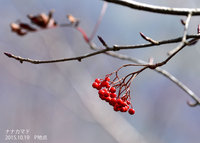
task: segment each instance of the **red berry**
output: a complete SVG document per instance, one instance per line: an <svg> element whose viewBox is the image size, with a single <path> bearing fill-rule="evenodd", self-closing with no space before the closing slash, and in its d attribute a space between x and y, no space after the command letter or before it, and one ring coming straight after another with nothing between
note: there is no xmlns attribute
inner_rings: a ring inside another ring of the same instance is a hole
<svg viewBox="0 0 200 143"><path fill-rule="evenodd" d="M132 103L128 100L127 99L127 104L130 105Z"/></svg>
<svg viewBox="0 0 200 143"><path fill-rule="evenodd" d="M108 96L109 97L105 97L105 100L106 102L110 102L111 100L112 99Z"/></svg>
<svg viewBox="0 0 200 143"><path fill-rule="evenodd" d="M100 83L101 83L101 80L97 78L96 80L95 78L95 82Z"/></svg>
<svg viewBox="0 0 200 143"><path fill-rule="evenodd" d="M109 77L105 77L105 81L110 81L110 78Z"/></svg>
<svg viewBox="0 0 200 143"><path fill-rule="evenodd" d="M110 86L109 82L107 81L102 81L105 83L103 83L105 87L109 88Z"/></svg>
<svg viewBox="0 0 200 143"><path fill-rule="evenodd" d="M127 112L129 108L128 104L127 106L123 107L125 112Z"/></svg>
<svg viewBox="0 0 200 143"><path fill-rule="evenodd" d="M101 84L102 87L106 87L106 81L102 81Z"/></svg>
<svg viewBox="0 0 200 143"><path fill-rule="evenodd" d="M114 111L119 111L120 109L117 103L116 105L115 103L114 107Z"/></svg>
<svg viewBox="0 0 200 143"><path fill-rule="evenodd" d="M127 103L123 101L121 104L121 106L124 106L122 107L127 106Z"/></svg>
<svg viewBox="0 0 200 143"><path fill-rule="evenodd" d="M128 112L130 112L128 113L132 115L135 114L135 110L132 108L131 109L130 108Z"/></svg>
<svg viewBox="0 0 200 143"><path fill-rule="evenodd" d="M128 109L125 107L121 107L120 110L122 112L126 112Z"/></svg>
<svg viewBox="0 0 200 143"><path fill-rule="evenodd" d="M110 88L110 86L109 82L106 81L106 88Z"/></svg>
<svg viewBox="0 0 200 143"><path fill-rule="evenodd" d="M116 91L115 87L111 87L110 90L111 93L115 93Z"/></svg>
<svg viewBox="0 0 200 143"><path fill-rule="evenodd" d="M121 106L123 103L122 99L118 98L120 99L117 99L117 103Z"/></svg>
<svg viewBox="0 0 200 143"><path fill-rule="evenodd" d="M114 106L116 103L116 98L112 98L109 102L110 105Z"/></svg>
<svg viewBox="0 0 200 143"><path fill-rule="evenodd" d="M96 88L100 85L96 82L94 82L92 85L93 88Z"/></svg>
<svg viewBox="0 0 200 143"><path fill-rule="evenodd" d="M102 90L99 90L98 94L101 95L105 96L104 95L105 91L101 89Z"/></svg>
<svg viewBox="0 0 200 143"><path fill-rule="evenodd" d="M104 95L105 97L109 97L110 96L110 92L106 90L105 92L104 90Z"/></svg>
<svg viewBox="0 0 200 143"><path fill-rule="evenodd" d="M96 89L99 90L103 87L99 84L98 85Z"/></svg>
<svg viewBox="0 0 200 143"><path fill-rule="evenodd" d="M106 88L103 89L104 92L108 92L108 89Z"/></svg>
<svg viewBox="0 0 200 143"><path fill-rule="evenodd" d="M118 95L115 93L111 93L110 96L112 98L114 98Z"/></svg>
<svg viewBox="0 0 200 143"><path fill-rule="evenodd" d="M99 95L99 97L103 100L105 100L106 97L102 95Z"/></svg>
<svg viewBox="0 0 200 143"><path fill-rule="evenodd" d="M127 109L128 110L129 109L129 105L125 106Z"/></svg>

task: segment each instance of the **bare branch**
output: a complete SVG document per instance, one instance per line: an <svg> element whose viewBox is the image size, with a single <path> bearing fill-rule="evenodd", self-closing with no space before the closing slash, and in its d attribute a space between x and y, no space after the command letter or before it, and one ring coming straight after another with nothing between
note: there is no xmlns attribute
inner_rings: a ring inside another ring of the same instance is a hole
<svg viewBox="0 0 200 143"><path fill-rule="evenodd" d="M72 58L56 60L44 61L35 60L22 58L23 57L16 56L12 54L7 53L3 53L7 56L11 58L13 58L21 62L22 64L25 60L25 62L29 62L35 64L45 63L60 62L66 61L75 60L81 61L81 59L98 54L103 53L122 60L127 60L138 64L145 65L149 65L148 63L138 59L135 59L131 57L110 51L107 50L109 49L105 49L100 51L99 51L83 56L76 57ZM187 86L182 83L172 75L168 72L162 69L157 67L158 68L152 69L163 75L169 79L177 85L182 89L191 97L195 100L195 104L192 104L188 102L189 105L193 107L197 105L200 105L200 100L198 96L190 90ZM93 43L88 44L90 45L91 49L96 50L98 50L97 49Z"/></svg>
<svg viewBox="0 0 200 143"><path fill-rule="evenodd" d="M97 36L99 40L102 44L104 47L108 48L108 46L101 36Z"/></svg>
<svg viewBox="0 0 200 143"><path fill-rule="evenodd" d="M175 77L167 71L159 67L157 67L153 69L155 71L163 75L167 78L173 82L189 95L190 97L194 99L195 103L193 103L187 102L189 106L194 107L198 105L200 105L200 99L196 94L180 81ZM148 66L153 65L151 64L150 64L142 60L133 58L126 55L120 54L115 52L109 51L104 54L106 54L113 57L123 60L131 61L132 62L140 65L143 66L147 65ZM90 45L91 49L96 50L97 50L96 46L95 45L91 43ZM167 63L165 62L168 61L174 56L172 55L166 59L167 60L163 61L163 63ZM194 36L192 40L191 39L189 43L191 43L191 41L196 41L194 40L199 38ZM186 39L190 37L191 36L186 36ZM185 43L184 47L185 47L187 43ZM175 52L174 54L176 54ZM178 51L177 52L178 54Z"/></svg>
<svg viewBox="0 0 200 143"><path fill-rule="evenodd" d="M34 64L38 64L51 63L63 62L68 61L76 60L80 62L82 59L97 55L102 53L106 53L104 52L109 51L109 49L105 49L101 50L94 52L81 56L69 58L65 58L53 60L34 60L29 58L25 58L18 56L16 56L12 54L8 53L3 53L10 58L12 58L16 60L20 61L20 63L27 62Z"/></svg>
<svg viewBox="0 0 200 143"><path fill-rule="evenodd" d="M184 25L185 25L184 28L184 32L181 43L180 42L179 46L169 52L168 51L168 55L171 55L177 51L182 47L182 44L183 46L185 42L186 44L186 40L187 32L190 20L192 16L192 12L189 13Z"/></svg>
<svg viewBox="0 0 200 143"><path fill-rule="evenodd" d="M185 85L181 82L175 77L171 74L165 70L161 68L158 67L154 69L153 70L163 75L174 83L184 91L193 99L194 99L195 103L195 104L190 103L188 102L191 107L193 107L199 105L200 105L200 98L191 90ZM137 64L143 64L141 65L147 64L148 64L148 63L142 60L133 58L126 55L121 54L113 52L109 51L111 52L106 52L106 54L111 56L122 60L126 60Z"/></svg>
<svg viewBox="0 0 200 143"><path fill-rule="evenodd" d="M198 39L194 38L189 41L190 42L185 42L180 45L179 49L176 50L178 51L176 51L168 57L168 58L161 62L153 65L151 65L148 67L153 69L164 65L165 64L173 57L180 51L185 47L188 45L190 45L190 43L192 43Z"/></svg>
<svg viewBox="0 0 200 143"><path fill-rule="evenodd" d="M105 41L100 37L98 37L100 41L106 48L107 49L103 49L99 50L91 40L96 32L98 26L100 22L97 22L96 27L92 34L90 38L89 39L85 32L82 28L78 27L78 24L73 25L73 23L74 19L69 21L72 23L66 24L54 25L53 28L58 27L63 27L68 26L73 27L81 33L86 42L90 47L92 49L97 51L90 53L89 53L85 55L76 57L59 59L53 60L35 60L27 58L25 58L8 53L4 53L5 55L18 61L20 61L20 63L27 62L34 64L51 63L69 61L76 60L80 62L82 59L86 58L100 54L107 54L114 57L125 60L128 60L135 63L140 64L140 66L145 66L136 73L138 74L142 71L149 68L150 69L154 70L163 75L172 81L181 88L191 97L195 100L195 103L190 103L189 101L187 105L194 106L200 105L200 98L193 93L190 89L178 80L172 75L166 71L160 68L159 67L164 65L181 50L186 46L188 46L194 44L198 41L200 37L199 32L199 26L198 29L198 34L196 35L187 35L187 31L189 23L190 20L193 15L200 15L200 9L175 8L161 7L139 3L134 1L126 0L104 0L106 1L130 7L136 9L153 12L165 14L182 15L188 15L186 22L183 24L185 25L184 29L184 33L182 37L167 40L157 41L154 40L146 36L142 33L139 34L147 41L151 43L145 44L136 45L120 46L116 45L112 47L108 47ZM144 48L161 45L165 44L178 43L176 42L181 42L179 46L172 52L170 56L163 61L159 63L154 64L152 63L150 64L138 59L134 59L130 57L113 52L111 51L115 51L125 49L129 49ZM104 8L102 9L102 13L98 21L100 21L104 13L105 13L106 5L104 2ZM12 25L12 30L18 31L17 27ZM52 15L50 12L49 16L49 20L51 19ZM185 40L190 39L188 42ZM23 27L25 26L28 27L24 24Z"/></svg>
<svg viewBox="0 0 200 143"><path fill-rule="evenodd" d="M74 57L70 58L65 58L53 60L35 60L27 58L25 58L8 53L3 53L6 55L10 58L12 58L16 60L20 61L20 63L27 62L34 64L38 64L51 63L62 62L75 60L80 61L83 59L100 54L104 53L108 51L116 51L124 49L129 49L144 48L153 46L157 46L160 45L174 43L179 42L183 39L180 37L177 38L168 40L158 41L158 44L154 44L152 43L148 44L144 44L132 46L114 46L110 48L108 47L105 49L104 49L94 52L81 56ZM200 38L200 35L190 35L186 36L186 39L189 39L194 37L196 38ZM91 43L89 43L90 47L93 46ZM185 44L184 46L186 46Z"/></svg>
<svg viewBox="0 0 200 143"><path fill-rule="evenodd" d="M107 8L107 2L104 2L103 6L102 7L100 15L94 28L91 35L90 34L89 40L91 41L94 37L100 24L105 13Z"/></svg>
<svg viewBox="0 0 200 143"><path fill-rule="evenodd" d="M129 0L103 0L111 3L113 3L124 6L134 9L146 11L151 12L164 14L177 15L183 15L187 16L189 12L192 12L193 16L200 15L200 9L198 8L178 8L164 7L152 5L138 2Z"/></svg>
<svg viewBox="0 0 200 143"><path fill-rule="evenodd" d="M115 48L120 50L123 49L132 49L141 48L145 48L149 47L162 45L167 44L177 43L182 41L182 37L183 36L172 39L167 40L157 41L159 43L155 44L152 43L148 44L133 45L116 45L112 46L115 47ZM197 39L200 38L200 35L198 34L194 35L188 35L187 34L186 39L197 38Z"/></svg>

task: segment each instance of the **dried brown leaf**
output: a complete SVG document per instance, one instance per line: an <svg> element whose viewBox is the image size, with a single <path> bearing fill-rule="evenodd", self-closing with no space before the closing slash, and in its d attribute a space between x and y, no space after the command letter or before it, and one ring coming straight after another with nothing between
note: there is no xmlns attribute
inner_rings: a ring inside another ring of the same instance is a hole
<svg viewBox="0 0 200 143"><path fill-rule="evenodd" d="M11 23L10 26L12 31L16 33L17 35L22 36L26 35L28 33L24 31L23 31L20 26L19 24L15 23Z"/></svg>
<svg viewBox="0 0 200 143"><path fill-rule="evenodd" d="M10 26L12 31L15 32L21 29L19 24L15 23L11 23Z"/></svg>
<svg viewBox="0 0 200 143"><path fill-rule="evenodd" d="M53 11L50 11L48 15L47 15L44 13L39 14L34 16L30 15L26 16L31 20L32 23L40 27L40 28L44 28L56 26L56 22L55 21L52 17L53 17Z"/></svg>
<svg viewBox="0 0 200 143"><path fill-rule="evenodd" d="M32 23L42 28L46 28L47 27L48 17L46 14L42 13L41 14L34 16L30 15L26 16L31 20Z"/></svg>
<svg viewBox="0 0 200 143"><path fill-rule="evenodd" d="M69 15L68 13L67 18L70 22L72 25L73 23L76 28L79 24L79 20L72 15L70 13Z"/></svg>
<svg viewBox="0 0 200 143"><path fill-rule="evenodd" d="M28 31L33 31L31 32L36 31L36 29L32 27L28 24L24 23L21 23L19 24L21 28L26 29Z"/></svg>

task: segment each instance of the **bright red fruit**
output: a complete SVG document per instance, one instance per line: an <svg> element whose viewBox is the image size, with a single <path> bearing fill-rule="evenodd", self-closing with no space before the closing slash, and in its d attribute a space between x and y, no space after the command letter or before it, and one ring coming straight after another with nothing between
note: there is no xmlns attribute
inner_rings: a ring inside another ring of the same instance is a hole
<svg viewBox="0 0 200 143"><path fill-rule="evenodd" d="M115 81L110 81L110 79L107 75L104 80L96 78L92 85L92 87L98 90L98 94L101 100L103 100L107 102L112 106L113 106L114 111L118 112L116 111L126 112L128 111L130 115L131 115L135 114L135 110L132 108L128 109L131 103L130 98L130 93L126 93L122 96L119 95L121 95L120 91L117 95L116 92L116 86L118 89L118 85L113 85L113 82ZM132 107L132 105L130 106ZM111 86L112 85L114 86Z"/></svg>
<svg viewBox="0 0 200 143"><path fill-rule="evenodd" d="M124 112L128 111L127 107L121 107L120 111L123 112Z"/></svg>
<svg viewBox="0 0 200 143"><path fill-rule="evenodd" d="M116 91L115 87L111 87L110 90L111 93L115 93Z"/></svg>
<svg viewBox="0 0 200 143"><path fill-rule="evenodd" d="M104 92L105 94L104 90L100 89L102 90L99 90L98 94L101 95L105 96L104 95Z"/></svg>
<svg viewBox="0 0 200 143"><path fill-rule="evenodd" d="M117 99L117 103L121 106L123 103L122 99L118 98L120 99Z"/></svg>
<svg viewBox="0 0 200 143"><path fill-rule="evenodd" d="M94 82L92 85L93 88L96 88L100 85L96 82Z"/></svg>
<svg viewBox="0 0 200 143"><path fill-rule="evenodd" d="M99 84L98 85L96 89L99 90L103 87Z"/></svg>
<svg viewBox="0 0 200 143"><path fill-rule="evenodd" d="M124 106L122 107L127 106L127 103L123 101L121 104L121 106Z"/></svg>
<svg viewBox="0 0 200 143"><path fill-rule="evenodd" d="M116 103L116 98L112 98L109 102L110 105L114 106Z"/></svg>
<svg viewBox="0 0 200 143"><path fill-rule="evenodd" d="M106 87L106 81L102 81L101 84L102 87Z"/></svg>
<svg viewBox="0 0 200 143"><path fill-rule="evenodd" d="M110 81L110 78L109 77L105 77L106 82L107 81Z"/></svg>
<svg viewBox="0 0 200 143"><path fill-rule="evenodd" d="M126 109L127 107L127 111L129 109L129 105L125 106Z"/></svg>
<svg viewBox="0 0 200 143"><path fill-rule="evenodd" d="M129 106L124 106L126 107L123 107L125 112L127 112L129 108Z"/></svg>
<svg viewBox="0 0 200 143"><path fill-rule="evenodd" d="M111 100L112 99L108 96L109 97L105 97L105 100L106 102L110 102Z"/></svg>
<svg viewBox="0 0 200 143"><path fill-rule="evenodd" d="M95 82L100 83L101 83L101 80L97 78L96 80L95 78Z"/></svg>
<svg viewBox="0 0 200 143"><path fill-rule="evenodd" d="M105 97L109 97L110 96L110 92L109 91L105 91L104 94Z"/></svg>
<svg viewBox="0 0 200 143"><path fill-rule="evenodd" d="M110 88L110 85L108 81L106 81L105 84L106 88Z"/></svg>
<svg viewBox="0 0 200 143"><path fill-rule="evenodd" d="M99 97L103 100L105 100L106 97L102 95L99 95Z"/></svg>
<svg viewBox="0 0 200 143"><path fill-rule="evenodd" d="M118 95L115 93L111 93L110 96L112 98L114 98Z"/></svg>
<svg viewBox="0 0 200 143"><path fill-rule="evenodd" d="M132 103L128 100L127 99L127 104L130 105Z"/></svg>
<svg viewBox="0 0 200 143"><path fill-rule="evenodd" d="M114 107L114 111L119 111L120 109L117 103L116 105L115 103Z"/></svg>
<svg viewBox="0 0 200 143"><path fill-rule="evenodd" d="M135 114L135 110L132 108L131 109L130 108L128 112L130 112L128 113L132 115Z"/></svg>

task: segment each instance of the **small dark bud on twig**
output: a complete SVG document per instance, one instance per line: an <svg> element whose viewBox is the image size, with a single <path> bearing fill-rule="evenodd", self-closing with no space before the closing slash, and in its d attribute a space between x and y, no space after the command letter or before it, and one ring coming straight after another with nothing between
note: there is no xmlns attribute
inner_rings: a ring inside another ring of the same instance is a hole
<svg viewBox="0 0 200 143"><path fill-rule="evenodd" d="M12 57L12 54L4 52L5 55L9 57Z"/></svg>
<svg viewBox="0 0 200 143"><path fill-rule="evenodd" d="M151 43L156 45L160 43L154 40L149 37L145 36L141 31L140 33L141 37L145 40Z"/></svg>
<svg viewBox="0 0 200 143"><path fill-rule="evenodd" d="M80 58L77 59L80 63L82 59Z"/></svg>
<svg viewBox="0 0 200 143"><path fill-rule="evenodd" d="M114 45L113 48L114 48L113 51L119 51L121 49L116 46L118 45Z"/></svg>
<svg viewBox="0 0 200 143"><path fill-rule="evenodd" d="M197 34L200 34L200 25L198 24L197 30Z"/></svg>
<svg viewBox="0 0 200 143"><path fill-rule="evenodd" d="M190 40L187 45L190 46L191 46L195 45L198 41L200 39L192 39L194 40Z"/></svg>
<svg viewBox="0 0 200 143"><path fill-rule="evenodd" d="M192 102L187 101L187 103L190 107L194 107L198 105L200 104L196 101L195 103L190 103Z"/></svg>
<svg viewBox="0 0 200 143"><path fill-rule="evenodd" d="M182 18L180 21L181 21L181 24L185 26L186 23L185 22Z"/></svg>
<svg viewBox="0 0 200 143"><path fill-rule="evenodd" d="M97 36L99 40L102 44L104 46L107 48L108 47L106 43L103 39L102 37L98 36Z"/></svg>

